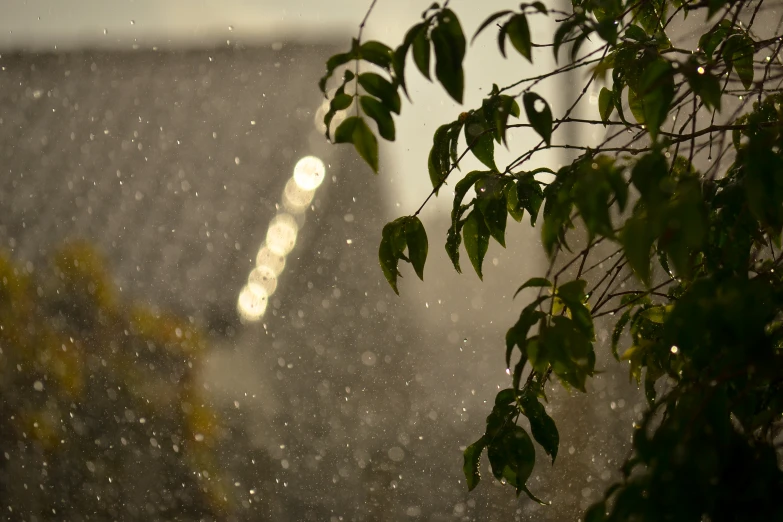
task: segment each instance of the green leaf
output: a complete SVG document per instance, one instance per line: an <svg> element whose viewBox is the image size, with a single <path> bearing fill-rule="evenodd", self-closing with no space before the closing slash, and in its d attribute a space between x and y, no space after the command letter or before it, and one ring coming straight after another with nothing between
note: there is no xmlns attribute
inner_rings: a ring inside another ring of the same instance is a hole
<svg viewBox="0 0 783 522"><path fill-rule="evenodd" d="M554 57L557 63L560 48L564 42L570 38L575 28L579 27L579 20L571 20L559 24L553 39L553 47Z"/></svg>
<svg viewBox="0 0 783 522"><path fill-rule="evenodd" d="M353 96L348 95L343 93L335 96L331 101L330 108L336 110L343 110L349 107L353 100Z"/></svg>
<svg viewBox="0 0 783 522"><path fill-rule="evenodd" d="M553 121L551 110L547 102L540 96L532 92L526 92L523 97L523 102L528 119L531 125L534 129L544 140L547 145L551 145L551 140ZM540 112L536 107L537 104L543 104Z"/></svg>
<svg viewBox="0 0 783 522"><path fill-rule="evenodd" d="M358 117L349 117L340 124L335 133L335 143L353 143L355 148L359 154L372 169L376 174L378 171L378 146L376 138L364 120Z"/></svg>
<svg viewBox="0 0 783 522"><path fill-rule="evenodd" d="M694 66L694 70L689 71L687 75L688 83L695 94L699 96L706 107L711 110L716 110L720 111L722 95L722 90L718 79L703 68Z"/></svg>
<svg viewBox="0 0 783 522"><path fill-rule="evenodd" d="M356 58L357 58L357 54L355 50L349 51L351 52L337 54L330 57L327 61L326 66L327 70L323 77L319 81L319 87L322 93L326 94L326 85L329 79L332 75L337 67L343 65Z"/></svg>
<svg viewBox="0 0 783 522"><path fill-rule="evenodd" d="M508 214L506 208L507 204L505 198L494 198L490 199L484 203L486 199L480 197L478 203L490 234L499 244L505 248L505 231L507 223L507 218Z"/></svg>
<svg viewBox="0 0 783 522"><path fill-rule="evenodd" d="M392 64L395 76L396 83L400 85L407 96L407 90L405 78L405 71L407 55L413 43L414 39L420 31L426 32L428 25L426 21L413 26L406 34L402 44L395 50ZM427 46L427 52L429 52L429 46Z"/></svg>
<svg viewBox="0 0 783 522"><path fill-rule="evenodd" d="M506 143L506 134L508 117L511 116L519 117L519 107L513 97L504 95L494 95L482 101L482 110L487 126L492 129L495 139L499 143ZM498 87L495 84L494 88Z"/></svg>
<svg viewBox="0 0 783 522"><path fill-rule="evenodd" d="M711 59L714 52L718 47L734 29L732 26L731 21L725 19L722 20L706 33L701 36L699 40L698 46L705 54L708 59Z"/></svg>
<svg viewBox="0 0 783 522"><path fill-rule="evenodd" d="M753 63L753 59L755 48L753 40L746 33L739 33L731 36L727 39L723 47L722 54L730 72L733 68L739 77L746 89L750 89L753 84L754 72Z"/></svg>
<svg viewBox="0 0 783 522"><path fill-rule="evenodd" d="M534 227L541 205L544 200L543 191L540 184L536 181L531 172L530 174L519 179L517 183L517 197L520 206L530 213L530 224Z"/></svg>
<svg viewBox="0 0 783 522"><path fill-rule="evenodd" d="M516 14L510 18L506 25L506 32L513 46L522 56L532 63L531 54L531 39L530 32L526 16L523 14Z"/></svg>
<svg viewBox="0 0 783 522"><path fill-rule="evenodd" d="M505 192L508 212L515 221L520 222L524 215L524 208L519 203L516 183L513 182L506 185Z"/></svg>
<svg viewBox="0 0 783 522"><path fill-rule="evenodd" d="M395 126L390 112L388 108L375 98L368 96L360 96L360 105L365 114L374 120L378 126L379 134L386 140L391 141L395 141Z"/></svg>
<svg viewBox="0 0 783 522"><path fill-rule="evenodd" d="M532 434L535 440L540 444L547 454L551 456L553 465L557 455L559 446L559 433L553 419L547 414L545 409L534 394L528 392L523 395L521 399L523 412L529 420Z"/></svg>
<svg viewBox="0 0 783 522"><path fill-rule="evenodd" d="M543 296L538 298L532 303L523 309L517 322L506 332L506 367L509 368L514 347L519 346L522 352L522 356L519 364L523 367L527 360L527 356L525 348L528 342L527 336L530 328L547 315L545 313L537 309L536 306L550 297L548 296ZM515 390L518 386L518 380L514 386ZM519 378L515 376L515 381Z"/></svg>
<svg viewBox="0 0 783 522"><path fill-rule="evenodd" d="M469 491L471 491L477 486L480 481L480 459L483 451L487 444L485 436L482 436L479 440L466 448L464 452L464 458L463 473L464 473Z"/></svg>
<svg viewBox="0 0 783 522"><path fill-rule="evenodd" d="M413 55L415 64L423 76L429 80L431 79L430 74L430 55L431 57L430 43L427 32L427 26L424 26L416 35L413 41Z"/></svg>
<svg viewBox="0 0 783 522"><path fill-rule="evenodd" d="M523 492L532 500L542 506L550 505L548 503L535 496L525 485L517 488L517 495Z"/></svg>
<svg viewBox="0 0 783 522"><path fill-rule="evenodd" d="M378 74L372 73L364 73L359 75L358 81L362 88L369 94L378 98L386 107L390 111L400 115L401 105L401 100L396 88L393 84Z"/></svg>
<svg viewBox="0 0 783 522"><path fill-rule="evenodd" d="M459 262L459 247L462 241L461 236L462 227L464 226L464 220L462 220L461 216L452 222L452 224L447 233L447 238L445 246L446 251L457 273L461 273L461 268Z"/></svg>
<svg viewBox="0 0 783 522"><path fill-rule="evenodd" d="M468 256L479 278L483 280L482 268L483 260L488 248L490 232L485 223L484 218L479 210L475 209L468 215L462 230L463 239Z"/></svg>
<svg viewBox="0 0 783 522"><path fill-rule="evenodd" d="M629 108L637 123L644 125L645 123L645 114L643 100L642 96L638 95L634 89L628 88L628 102Z"/></svg>
<svg viewBox="0 0 783 522"><path fill-rule="evenodd" d="M451 97L461 105L463 99L464 85L464 75L462 64L464 58L466 43L460 23L455 13L449 9L443 9L438 15L438 25L432 30L431 37L436 59L435 71L436 77Z"/></svg>
<svg viewBox="0 0 783 522"><path fill-rule="evenodd" d="M613 188L609 181L613 166L606 156L600 156L592 161L583 161L572 189L573 199L585 224L588 234L588 241L592 241L597 234L604 237L613 238L614 234L609 211L610 207L609 200L613 192Z"/></svg>
<svg viewBox="0 0 783 522"><path fill-rule="evenodd" d="M591 337L577 321L560 315L552 317L549 325L539 330L540 352L535 356L528 350L531 362L538 371L546 371L547 364L551 365L553 371L562 382L585 393L585 386L586 378L594 373L595 355L591 341Z"/></svg>
<svg viewBox="0 0 783 522"><path fill-rule="evenodd" d="M678 275L687 279L690 275L690 268L692 254L701 251L708 225L703 200L701 185L698 181L692 178L685 178L680 180L665 214L665 227L659 243L665 250L671 260Z"/></svg>
<svg viewBox="0 0 783 522"><path fill-rule="evenodd" d="M506 406L515 403L517 394L513 388L508 388L500 391L496 396L494 403L497 406Z"/></svg>
<svg viewBox="0 0 783 522"><path fill-rule="evenodd" d="M344 93L344 86L340 86L337 90L331 102L329 111L324 115L325 134L327 139L331 139L330 132L331 121L339 110L343 110L349 107L353 101L353 97Z"/></svg>
<svg viewBox="0 0 783 522"><path fill-rule="evenodd" d="M643 42L649 39L647 33L640 27L634 24L630 24L626 29L624 33L626 38L638 41L639 42Z"/></svg>
<svg viewBox="0 0 783 522"><path fill-rule="evenodd" d="M503 24L500 28L498 32L497 39L498 47L501 54L506 59L506 54L505 47L507 31L507 24Z"/></svg>
<svg viewBox="0 0 783 522"><path fill-rule="evenodd" d="M504 10L499 12L494 13L482 22L479 27L474 34L471 40L471 44L475 41L476 37L487 27L496 20L513 12L514 11L508 10Z"/></svg>
<svg viewBox="0 0 783 522"><path fill-rule="evenodd" d="M650 251L655 238L650 232L648 222L643 218L633 216L627 220L621 234L621 242L623 247L624 253L629 265L637 276L645 285L649 286L650 282Z"/></svg>
<svg viewBox="0 0 783 522"><path fill-rule="evenodd" d="M624 329L631 317L632 308L625 311L617 322L613 330L611 341L611 348L612 354L616 360L620 360L617 349L620 338Z"/></svg>
<svg viewBox="0 0 783 522"><path fill-rule="evenodd" d="M408 249L408 257L418 277L423 280L423 273L428 251L428 240L425 229L418 217L412 216L407 219L404 226L404 230Z"/></svg>
<svg viewBox="0 0 783 522"><path fill-rule="evenodd" d="M494 159L494 146L492 130L487 124L484 116L483 109L475 111L471 111L465 121L464 132L466 142L471 151L477 159L493 170L497 170Z"/></svg>
<svg viewBox="0 0 783 522"><path fill-rule="evenodd" d="M433 145L430 151L428 159L428 170L431 183L437 194L437 190L442 184L451 169L449 158L449 130L453 124L446 124L439 127L436 131L433 137Z"/></svg>
<svg viewBox="0 0 783 522"><path fill-rule="evenodd" d="M726 5L727 0L708 0L708 11L707 18L708 20L716 13Z"/></svg>
<svg viewBox="0 0 783 522"><path fill-rule="evenodd" d="M641 312L641 316L651 322L658 324L662 324L665 322L666 312L666 308L663 306L654 306L649 308L648 308Z"/></svg>
<svg viewBox="0 0 783 522"><path fill-rule="evenodd" d="M614 109L613 92L605 87L601 89L598 100L599 112L601 119L604 123L605 127Z"/></svg>
<svg viewBox="0 0 783 522"><path fill-rule="evenodd" d="M639 83L642 105L643 118L652 138L656 138L661 124L665 121L675 94L674 73L671 63L663 59L658 59L646 65Z"/></svg>
<svg viewBox="0 0 783 522"><path fill-rule="evenodd" d="M595 30L601 38L611 45L615 45L617 41L617 25L614 20L610 19L600 21L595 27ZM572 52L572 59L576 57L576 53Z"/></svg>
<svg viewBox="0 0 783 522"><path fill-rule="evenodd" d="M459 247L462 241L460 233L464 224L461 220L462 213L469 207L462 205L462 201L469 190L474 186L476 182L491 174L486 171L472 171L455 185L455 193L451 215L451 226L448 232L446 246L446 250L455 269L458 273L462 273L459 263Z"/></svg>
<svg viewBox="0 0 783 522"><path fill-rule="evenodd" d="M548 279L540 277L535 277L529 279L523 284L518 288L513 297L514 299L523 289L531 287L552 287L552 283Z"/></svg>
<svg viewBox="0 0 783 522"><path fill-rule="evenodd" d="M398 221L394 221L384 226L382 233L382 239L379 248L379 259L382 270L386 279L396 294L399 295L399 291L397 285L397 280L399 273L398 267L399 257L395 251L394 241L396 232L399 225Z"/></svg>
<svg viewBox="0 0 783 522"><path fill-rule="evenodd" d="M361 45L359 49L359 54L362 59L387 70L390 69L393 57L393 52L389 47L382 43L377 41L368 41Z"/></svg>
<svg viewBox="0 0 783 522"><path fill-rule="evenodd" d="M594 328L591 315L585 304L587 299L585 293L586 281L580 279L569 282L557 287L556 294L570 311L573 324L591 339L594 337Z"/></svg>
<svg viewBox="0 0 783 522"><path fill-rule="evenodd" d="M488 444L488 456L494 476L499 479L504 479L518 490L522 489L530 476L535 465L535 450L528 434L522 427L512 424L507 426Z"/></svg>

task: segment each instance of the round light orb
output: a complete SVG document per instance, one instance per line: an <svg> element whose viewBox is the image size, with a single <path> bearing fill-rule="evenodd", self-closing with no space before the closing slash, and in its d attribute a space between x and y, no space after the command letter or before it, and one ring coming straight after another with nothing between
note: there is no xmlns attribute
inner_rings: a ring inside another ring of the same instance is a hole
<svg viewBox="0 0 783 522"><path fill-rule="evenodd" d="M289 214L278 214L271 222L267 233L266 242L268 248L274 253L283 256L287 255L295 246L298 230L298 226L294 217Z"/></svg>
<svg viewBox="0 0 783 522"><path fill-rule="evenodd" d="M256 266L264 266L272 270L275 275L279 275L285 269L286 260L284 256L273 252L266 246L262 246L257 253L256 262Z"/></svg>
<svg viewBox="0 0 783 522"><path fill-rule="evenodd" d="M272 268L266 265L259 265L250 272L248 279L248 284L252 285L254 284L262 287L268 296L270 296L275 292L277 285L277 274L272 269Z"/></svg>
<svg viewBox="0 0 783 522"><path fill-rule="evenodd" d="M305 211L312 201L316 190L308 190L299 186L294 179L290 179L286 184L283 195L283 203L285 208L290 212L298 214Z"/></svg>
<svg viewBox="0 0 783 522"><path fill-rule="evenodd" d="M321 185L325 177L325 165L320 159L314 156L306 156L297 162L294 169L293 179L299 187L305 190L315 190Z"/></svg>
<svg viewBox="0 0 783 522"><path fill-rule="evenodd" d="M268 302L268 296L264 288L256 284L251 283L244 286L240 292L238 299L237 308L239 314L241 318L247 321L257 321L263 316L266 310Z"/></svg>

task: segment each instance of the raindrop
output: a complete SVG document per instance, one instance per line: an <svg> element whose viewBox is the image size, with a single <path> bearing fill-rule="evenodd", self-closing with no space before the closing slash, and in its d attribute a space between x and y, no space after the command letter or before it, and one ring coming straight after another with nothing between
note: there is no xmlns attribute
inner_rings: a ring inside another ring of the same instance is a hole
<svg viewBox="0 0 783 522"><path fill-rule="evenodd" d="M395 462L399 462L403 460L405 456L404 450L400 447L394 446L388 450L388 455L391 460Z"/></svg>
<svg viewBox="0 0 783 522"><path fill-rule="evenodd" d="M361 359L363 364L367 366L372 366L376 363L377 359L376 355L372 352L370 351L366 351L362 354Z"/></svg>

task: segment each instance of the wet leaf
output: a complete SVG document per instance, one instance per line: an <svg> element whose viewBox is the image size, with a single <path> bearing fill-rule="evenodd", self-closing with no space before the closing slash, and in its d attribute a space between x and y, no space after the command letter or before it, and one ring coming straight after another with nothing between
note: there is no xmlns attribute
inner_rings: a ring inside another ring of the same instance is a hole
<svg viewBox="0 0 783 522"><path fill-rule="evenodd" d="M466 448L464 452L464 458L463 473L464 473L469 491L471 491L477 486L480 481L480 461L481 455L486 445L486 437L482 436L479 440Z"/></svg>
<svg viewBox="0 0 783 522"><path fill-rule="evenodd" d="M479 278L483 280L482 268L483 260L488 248L490 233L485 223L484 217L482 216L480 211L474 208L468 216L462 230L463 241L470 260Z"/></svg>

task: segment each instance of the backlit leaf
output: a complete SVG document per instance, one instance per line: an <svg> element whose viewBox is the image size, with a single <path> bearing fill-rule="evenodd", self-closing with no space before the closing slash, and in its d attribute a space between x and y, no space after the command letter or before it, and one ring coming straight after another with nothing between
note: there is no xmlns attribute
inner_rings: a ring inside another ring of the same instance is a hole
<svg viewBox="0 0 783 522"><path fill-rule="evenodd" d="M462 64L464 58L466 45L464 35L459 21L455 13L448 9L444 9L438 16L438 25L432 30L431 35L436 60L435 71L436 77L451 97L458 102L462 104L464 88L464 75Z"/></svg>
<svg viewBox="0 0 783 522"><path fill-rule="evenodd" d="M506 31L507 35L515 49L525 58L532 63L531 54L531 41L530 30L528 25L527 18L524 14L516 14L510 18L506 25Z"/></svg>
<svg viewBox="0 0 783 522"><path fill-rule="evenodd" d="M430 43L427 32L426 26L423 26L418 32L413 40L412 45L414 61L421 74L425 76L429 81L430 78L430 60L431 54Z"/></svg>
<svg viewBox="0 0 783 522"><path fill-rule="evenodd" d="M358 78L359 83L364 90L369 94L378 98L386 107L390 111L400 115L401 103L400 97L395 86L386 79L379 75L374 73L361 73Z"/></svg>
<svg viewBox="0 0 783 522"><path fill-rule="evenodd" d="M467 482L468 490L471 491L477 486L480 481L480 461L481 455L486 445L486 437L482 436L479 440L466 448L463 455L464 457L463 472Z"/></svg>
<svg viewBox="0 0 783 522"><path fill-rule="evenodd" d="M470 260L479 278L483 280L482 268L483 260L488 248L490 233L485 223L484 217L482 216L480 211L474 208L468 216L463 227L462 232L464 244Z"/></svg>
<svg viewBox="0 0 783 522"><path fill-rule="evenodd" d="M606 124L610 117L614 109L613 95L612 91L604 87L600 92L598 101L599 113L602 121Z"/></svg>
<svg viewBox="0 0 783 522"><path fill-rule="evenodd" d="M421 222L417 216L411 216L406 221L404 227L408 250L408 257L418 277L423 280L423 273L428 251L428 240L426 232Z"/></svg>
<svg viewBox="0 0 783 522"><path fill-rule="evenodd" d="M551 145L551 140L553 121L551 110L547 102L540 96L532 92L526 92L523 96L523 102L528 119L531 125L534 129L544 140L547 145Z"/></svg>

